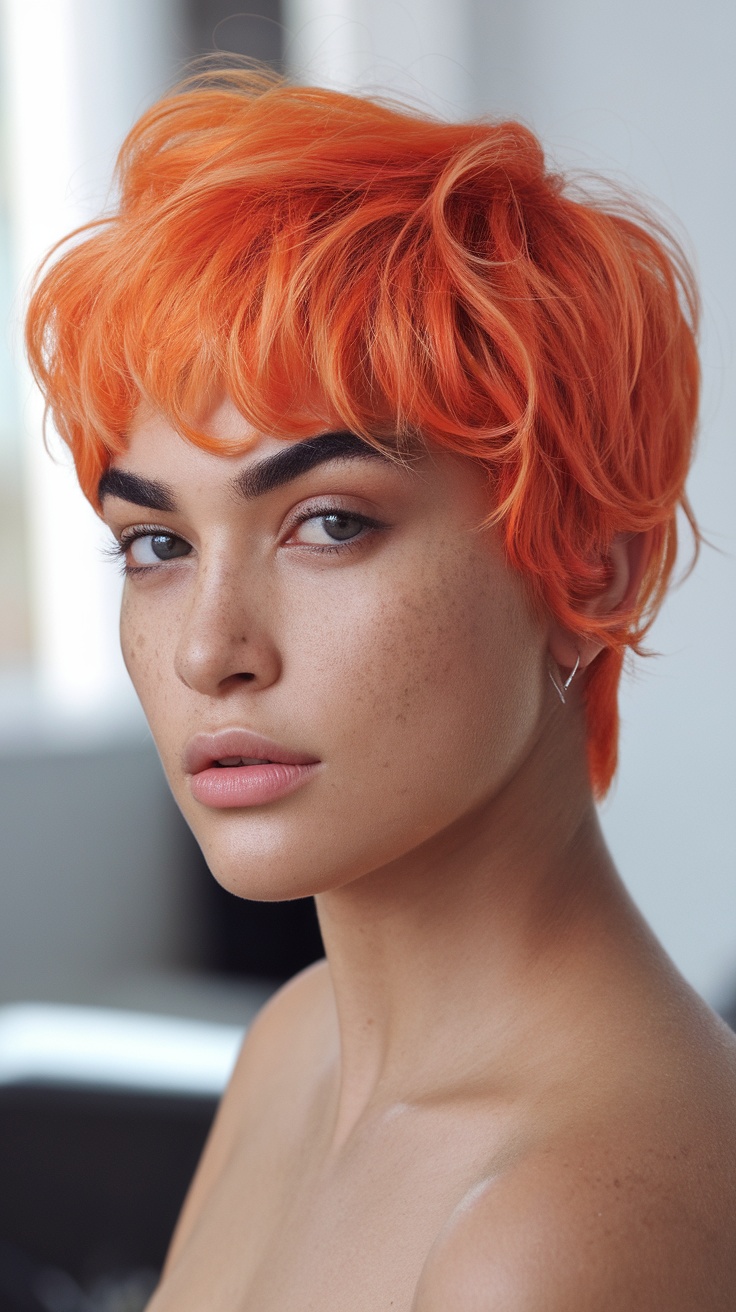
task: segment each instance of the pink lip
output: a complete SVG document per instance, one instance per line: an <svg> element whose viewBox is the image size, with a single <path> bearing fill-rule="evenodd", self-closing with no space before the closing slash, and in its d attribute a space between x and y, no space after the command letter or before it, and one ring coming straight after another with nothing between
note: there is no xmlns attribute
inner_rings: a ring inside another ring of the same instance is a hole
<svg viewBox="0 0 736 1312"><path fill-rule="evenodd" d="M296 790L312 776L320 762L315 756L290 750L271 740L244 729L231 729L209 734L197 734L186 747L183 761L193 797L205 805L218 809L260 805L275 800ZM257 765L219 766L218 761L237 757L260 758L266 763Z"/></svg>

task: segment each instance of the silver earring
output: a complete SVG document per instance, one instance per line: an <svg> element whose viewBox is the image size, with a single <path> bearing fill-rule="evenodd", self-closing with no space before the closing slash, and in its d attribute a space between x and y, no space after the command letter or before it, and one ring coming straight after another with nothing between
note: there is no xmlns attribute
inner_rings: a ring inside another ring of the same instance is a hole
<svg viewBox="0 0 736 1312"><path fill-rule="evenodd" d="M562 703L566 704L566 693L569 689L578 670L580 665L580 654L578 653L575 664L570 674L564 682L558 681L555 675L551 658L548 662L548 671L550 679Z"/></svg>

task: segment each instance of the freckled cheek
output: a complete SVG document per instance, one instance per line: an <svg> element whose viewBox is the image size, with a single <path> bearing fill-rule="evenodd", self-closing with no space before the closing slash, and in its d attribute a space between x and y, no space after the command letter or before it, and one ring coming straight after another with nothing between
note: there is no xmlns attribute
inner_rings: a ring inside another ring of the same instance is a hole
<svg viewBox="0 0 736 1312"><path fill-rule="evenodd" d="M378 754L395 753L396 742L418 734L442 732L442 722L452 718L456 723L463 698L468 699L468 678L481 676L477 665L484 655L476 624L477 597L469 596L470 587L426 570L426 561L414 576L384 579L380 588L363 591L318 615L314 611L302 627L298 659L313 672L312 693L343 744L360 743L363 753L369 740Z"/></svg>
<svg viewBox="0 0 736 1312"><path fill-rule="evenodd" d="M124 594L121 608L119 629L121 649L126 668L135 686L136 684L136 673L139 659L145 650L145 638L140 619L130 601L126 590Z"/></svg>
<svg viewBox="0 0 736 1312"><path fill-rule="evenodd" d="M413 779L412 788L435 788L436 762L442 760L441 793L449 797L496 783L523 754L533 732L538 711L534 694L539 635L512 580L500 571L491 572L476 552L456 559L448 548L433 560L423 555L421 568L382 582L382 586L326 612L309 630L306 657L315 676L310 692L317 722L329 727L326 741L349 772L366 779L372 769L390 793L406 791L405 780ZM426 780L414 771L418 761L434 763Z"/></svg>
<svg viewBox="0 0 736 1312"><path fill-rule="evenodd" d="M120 636L123 658L128 672L146 713L150 715L154 708L150 703L166 680L167 669L171 666L171 653L169 649L173 627L170 622L164 624L161 613L153 610L138 598L132 599L128 593L124 593L120 622Z"/></svg>

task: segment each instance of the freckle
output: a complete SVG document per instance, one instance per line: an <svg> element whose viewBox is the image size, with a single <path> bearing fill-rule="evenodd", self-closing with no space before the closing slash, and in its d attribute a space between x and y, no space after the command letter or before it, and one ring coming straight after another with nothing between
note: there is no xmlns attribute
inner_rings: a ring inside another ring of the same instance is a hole
<svg viewBox="0 0 736 1312"><path fill-rule="evenodd" d="M617 1178L613 1180L614 1187L619 1188L621 1187L621 1181Z"/></svg>

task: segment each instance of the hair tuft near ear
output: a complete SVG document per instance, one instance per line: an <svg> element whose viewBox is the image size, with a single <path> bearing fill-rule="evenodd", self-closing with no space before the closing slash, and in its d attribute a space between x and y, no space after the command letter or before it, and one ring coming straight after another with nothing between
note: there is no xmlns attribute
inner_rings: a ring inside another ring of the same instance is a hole
<svg viewBox="0 0 736 1312"><path fill-rule="evenodd" d="M606 647L586 671L585 696L588 735L587 740L588 762L594 793L599 801L603 799L614 776L618 762L619 718L617 692L624 659L624 651Z"/></svg>

